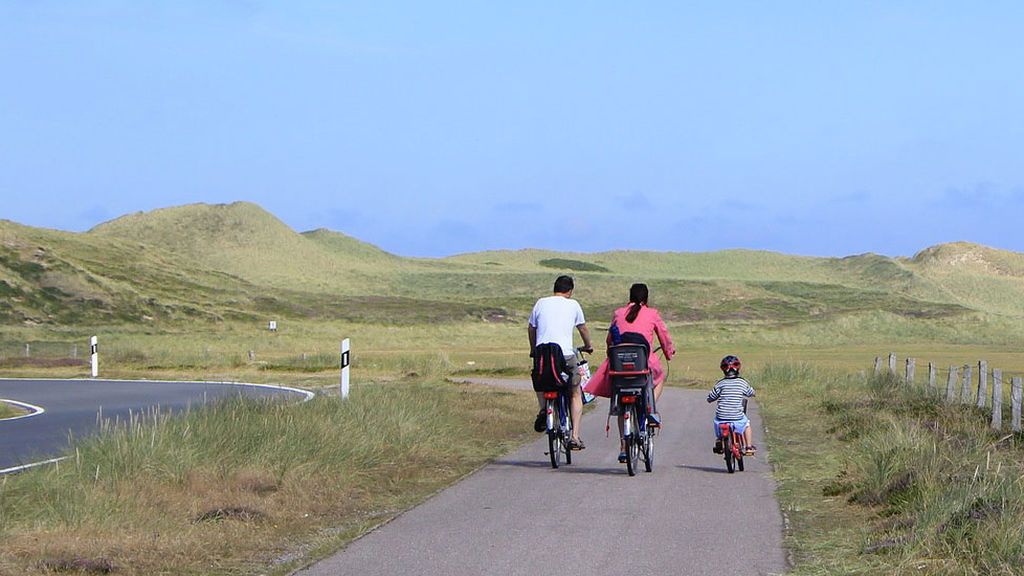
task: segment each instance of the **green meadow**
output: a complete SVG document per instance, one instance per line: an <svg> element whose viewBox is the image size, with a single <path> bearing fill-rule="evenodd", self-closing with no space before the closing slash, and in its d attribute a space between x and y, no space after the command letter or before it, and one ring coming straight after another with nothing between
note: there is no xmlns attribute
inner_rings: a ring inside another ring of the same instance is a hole
<svg viewBox="0 0 1024 576"><path fill-rule="evenodd" d="M0 419L10 418L21 415L23 412L19 409L12 405L0 401Z"/></svg>
<svg viewBox="0 0 1024 576"><path fill-rule="evenodd" d="M930 361L945 369L984 360L1007 376L1024 374L1024 255L967 243L936 245L904 259L869 254L819 259L743 249L710 253L495 251L432 259L398 257L335 231L296 232L255 204L185 206L129 215L80 234L0 222L0 376L87 376L89 336L99 336L101 377L237 380L289 384L324 392L314 401L295 407L245 403L196 411L180 418L139 417L82 446L69 464L10 477L0 483L0 573L116 566L119 573L282 573L325 554L529 437L530 394L452 384L453 376L528 376L526 319L536 298L549 294L556 275L572 274L596 342L633 282L647 282L681 354L670 364L669 384L710 388L724 354L738 354L760 387L782 507L790 522L788 540L798 573L1010 574L1021 567L1010 527L989 547L978 533L1015 523L1020 509L1020 440L987 433L984 415L892 388L893 382L872 376L875 356L916 357L920 382ZM455 413L486 414L492 426L467 421L462 432L473 441L453 452L438 435L443 422ZM355 403L340 406L334 398L342 338L350 338ZM315 439L308 451L293 454L261 439L269 429L279 438ZM343 426L384 417L388 432L377 437ZM960 478L977 468L968 490L942 494L942 477ZM231 535L217 550L201 550L211 531L227 528ZM15 510L42 501L47 514L30 518ZM880 460L888 442L899 454ZM227 514L209 524L202 514Z"/></svg>

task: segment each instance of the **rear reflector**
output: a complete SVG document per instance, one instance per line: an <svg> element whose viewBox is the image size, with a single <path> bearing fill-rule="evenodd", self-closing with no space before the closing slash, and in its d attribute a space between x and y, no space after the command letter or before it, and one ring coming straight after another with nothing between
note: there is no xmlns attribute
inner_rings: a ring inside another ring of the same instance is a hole
<svg viewBox="0 0 1024 576"><path fill-rule="evenodd" d="M635 396L622 396L621 398L621 402L625 404L635 404L636 402L637 397Z"/></svg>
<svg viewBox="0 0 1024 576"><path fill-rule="evenodd" d="M557 399L558 397L558 392L552 391L548 392L544 392L544 396L542 396L546 399Z"/></svg>

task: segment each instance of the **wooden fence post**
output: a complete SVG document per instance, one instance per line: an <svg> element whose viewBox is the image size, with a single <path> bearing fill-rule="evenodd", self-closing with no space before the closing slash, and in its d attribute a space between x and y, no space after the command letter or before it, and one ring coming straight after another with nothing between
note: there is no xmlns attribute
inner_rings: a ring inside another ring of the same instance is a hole
<svg viewBox="0 0 1024 576"><path fill-rule="evenodd" d="M929 374L928 377L928 389L929 393L934 393L936 389L937 372L935 364L933 362L929 362L928 367Z"/></svg>
<svg viewBox="0 0 1024 576"><path fill-rule="evenodd" d="M952 403L956 397L956 385L958 377L958 370L956 366L950 366L947 380L946 399L946 403Z"/></svg>
<svg viewBox="0 0 1024 576"><path fill-rule="evenodd" d="M907 385L911 387L914 383L915 377L915 366L916 360L913 358L906 358L906 372L905 376Z"/></svg>
<svg viewBox="0 0 1024 576"><path fill-rule="evenodd" d="M1002 371L999 369L992 369L993 380L992 399L992 409L991 426L996 432L1001 431L1002 427Z"/></svg>
<svg viewBox="0 0 1024 576"><path fill-rule="evenodd" d="M1022 377L1012 377L1011 394L1012 416L1012 431L1016 433L1021 432L1021 412L1022 390Z"/></svg>
<svg viewBox="0 0 1024 576"><path fill-rule="evenodd" d="M979 363L979 379L977 401L977 407L982 408L986 406L988 398L988 368L987 361L981 360Z"/></svg>
<svg viewBox="0 0 1024 576"><path fill-rule="evenodd" d="M961 403L966 404L970 404L972 401L975 393L972 389L973 377L973 366L968 364L963 366L963 372L961 384L962 385L961 392Z"/></svg>
<svg viewBox="0 0 1024 576"><path fill-rule="evenodd" d="M874 369L874 373L877 377L881 372L882 360L880 356L876 356L875 361Z"/></svg>
<svg viewBox="0 0 1024 576"><path fill-rule="evenodd" d="M896 374L896 353L889 353L888 364L890 374Z"/></svg>

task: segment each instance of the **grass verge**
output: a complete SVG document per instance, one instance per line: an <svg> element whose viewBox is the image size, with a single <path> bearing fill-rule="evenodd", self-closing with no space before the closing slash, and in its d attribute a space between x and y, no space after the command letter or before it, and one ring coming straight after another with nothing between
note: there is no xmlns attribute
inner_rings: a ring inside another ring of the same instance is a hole
<svg viewBox="0 0 1024 576"><path fill-rule="evenodd" d="M238 574L247 573L282 574L330 552L520 443L532 433L525 424L533 414L527 393L423 381L356 386L348 402L322 396L301 405L237 399L175 417L150 413L119 424L107 423L103 435L81 442L71 459L62 464L0 479L0 573L102 572L112 570L119 574Z"/></svg>
<svg viewBox="0 0 1024 576"><path fill-rule="evenodd" d="M839 574L1021 574L1024 570L1024 445L1020 435L997 435L989 430L987 415L969 406L949 405L891 377L846 376L801 365L771 365L757 378L768 434L770 451L779 485L778 495L788 523L787 543L796 575Z"/></svg>
<svg viewBox="0 0 1024 576"><path fill-rule="evenodd" d="M0 420L13 417L20 416L27 413L19 407L14 406L1 401L0 402Z"/></svg>

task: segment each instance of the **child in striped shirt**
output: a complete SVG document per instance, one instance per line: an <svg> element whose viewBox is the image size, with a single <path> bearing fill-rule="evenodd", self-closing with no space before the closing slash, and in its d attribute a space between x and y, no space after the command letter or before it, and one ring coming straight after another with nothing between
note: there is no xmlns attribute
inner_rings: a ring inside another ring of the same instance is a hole
<svg viewBox="0 0 1024 576"><path fill-rule="evenodd" d="M721 423L726 422L732 425L735 430L742 431L746 448L745 455L753 455L756 449L752 442L752 432L749 421L745 413L745 398L754 396L755 392L748 382L739 376L741 363L738 357L730 355L722 359L720 366L724 374L724 378L717 382L707 398L708 403L718 401L714 422L716 437L716 441L713 451L717 453L722 453L722 444L720 428Z"/></svg>

